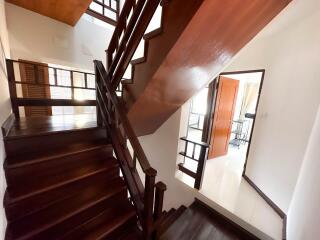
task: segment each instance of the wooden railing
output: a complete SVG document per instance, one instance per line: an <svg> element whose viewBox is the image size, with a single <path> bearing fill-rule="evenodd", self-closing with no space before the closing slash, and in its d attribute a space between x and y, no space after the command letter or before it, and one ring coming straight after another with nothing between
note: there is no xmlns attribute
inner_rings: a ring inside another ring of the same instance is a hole
<svg viewBox="0 0 320 240"><path fill-rule="evenodd" d="M190 119L192 116L196 117L196 122L194 123L189 123L189 126L188 127L193 129L202 131L203 130L203 126L204 120L206 114L198 113L194 112L190 112Z"/></svg>
<svg viewBox="0 0 320 240"><path fill-rule="evenodd" d="M153 239L157 234L158 227L162 217L162 209L164 192L167 187L161 182L155 183L157 172L150 164L130 124L123 107L117 96L115 91L112 87L112 82L103 65L100 61L94 61L95 65L98 109L100 118L107 130L108 135L114 148L114 151L118 160L124 177L127 184L130 195L136 209L138 218L142 226L144 239ZM145 176L144 185L143 185L138 173L137 169L141 169L143 175Z"/></svg>
<svg viewBox="0 0 320 240"><path fill-rule="evenodd" d="M120 0L93 0L86 12L88 14L100 20L110 24L114 26L116 26L119 18L120 10Z"/></svg>
<svg viewBox="0 0 320 240"><path fill-rule="evenodd" d="M6 59L6 65L8 77L9 90L11 99L12 109L16 118L20 117L19 107L60 106L96 106L95 94L95 81L93 73L48 66L48 64L30 62L30 61ZM51 87L70 90L70 97L59 99L52 97ZM78 90L83 91L81 90L91 91L94 95L89 99L77 99L76 94ZM42 92L46 92L46 94L34 94L35 96L27 93L32 89L35 93L40 87ZM81 84L75 82L75 77L79 78L79 74L83 80ZM64 79L61 80L58 73L64 72Z"/></svg>
<svg viewBox="0 0 320 240"><path fill-rule="evenodd" d="M126 0L119 18L118 23L116 27L108 48L106 51L107 55L107 69L108 75L111 80L111 87L113 90L117 88L144 34L161 0Z"/></svg>
<svg viewBox="0 0 320 240"><path fill-rule="evenodd" d="M185 142L185 147L184 151L179 153L181 155L185 158L187 158L191 160L192 161L196 161L197 163L197 167L195 172L185 167L183 163L180 163L178 166L179 170L190 176L195 179L194 186L194 188L199 189L200 189L201 185L201 182L203 177L205 165L207 157L208 150L209 144L192 140L185 137L179 138ZM191 151L188 150L191 149ZM191 148L188 147L190 146Z"/></svg>

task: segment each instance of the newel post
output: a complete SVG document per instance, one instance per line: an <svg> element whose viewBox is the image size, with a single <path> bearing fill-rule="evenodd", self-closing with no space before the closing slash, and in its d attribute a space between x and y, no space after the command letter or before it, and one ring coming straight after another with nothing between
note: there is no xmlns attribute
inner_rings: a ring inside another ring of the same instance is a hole
<svg viewBox="0 0 320 240"><path fill-rule="evenodd" d="M164 192L165 192L167 188L165 184L163 182L159 182L155 185L156 189L155 196L154 213L154 219L155 221L159 219L162 215L163 205L164 196Z"/></svg>
<svg viewBox="0 0 320 240"><path fill-rule="evenodd" d="M153 209L154 195L155 179L157 172L154 168L150 168L146 170L145 175L146 173L145 180L145 185L144 200L144 204L143 225L143 234L144 240L151 240L153 231Z"/></svg>

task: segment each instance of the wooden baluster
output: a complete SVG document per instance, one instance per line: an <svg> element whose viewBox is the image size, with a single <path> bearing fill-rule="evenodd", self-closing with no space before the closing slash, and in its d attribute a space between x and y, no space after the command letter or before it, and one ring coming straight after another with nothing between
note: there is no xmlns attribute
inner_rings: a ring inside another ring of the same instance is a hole
<svg viewBox="0 0 320 240"><path fill-rule="evenodd" d="M34 75L35 79L34 79L36 84L39 84L39 78L38 65L34 64L33 66L34 70Z"/></svg>
<svg viewBox="0 0 320 240"><path fill-rule="evenodd" d="M116 2L116 17L117 23L119 21L120 11L120 0L119 0L117 1Z"/></svg>
<svg viewBox="0 0 320 240"><path fill-rule="evenodd" d="M195 153L196 144L193 143L192 157L192 159L194 159Z"/></svg>
<svg viewBox="0 0 320 240"><path fill-rule="evenodd" d="M144 219L143 226L143 236L144 240L151 240L152 235L153 231L153 211L154 195L155 179L157 172L154 168L150 168L144 173L146 174L145 178L145 182L144 203L144 212L143 221Z"/></svg>
<svg viewBox="0 0 320 240"><path fill-rule="evenodd" d="M70 78L71 92L71 99L74 99L75 92L74 85L74 80L73 71L70 71Z"/></svg>
<svg viewBox="0 0 320 240"><path fill-rule="evenodd" d="M135 151L133 151L133 156L132 169L136 169L137 157Z"/></svg>
<svg viewBox="0 0 320 240"><path fill-rule="evenodd" d="M195 181L194 185L194 189L195 188L199 190L201 187L204 171L207 155L208 148L204 146L201 146L200 154L197 168Z"/></svg>
<svg viewBox="0 0 320 240"><path fill-rule="evenodd" d="M12 110L15 116L15 118L20 118L19 109L19 107L16 102L17 95L15 79L14 68L14 62L8 59L6 60L6 64L8 79L9 91L11 100Z"/></svg>
<svg viewBox="0 0 320 240"><path fill-rule="evenodd" d="M112 61L112 52L108 50L106 50L107 59L106 62L106 69L109 71Z"/></svg>
<svg viewBox="0 0 320 240"><path fill-rule="evenodd" d="M87 73L84 74L85 88L88 88L88 78Z"/></svg>
<svg viewBox="0 0 320 240"><path fill-rule="evenodd" d="M54 84L56 87L58 83L57 76L57 70L58 69L54 68Z"/></svg>

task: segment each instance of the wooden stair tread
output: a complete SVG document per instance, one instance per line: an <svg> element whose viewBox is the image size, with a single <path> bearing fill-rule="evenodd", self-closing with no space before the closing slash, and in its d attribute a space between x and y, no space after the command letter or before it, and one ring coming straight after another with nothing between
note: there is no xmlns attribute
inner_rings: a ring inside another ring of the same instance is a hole
<svg viewBox="0 0 320 240"><path fill-rule="evenodd" d="M88 210L95 205L107 200L121 193L123 196L126 192L126 187L123 181L119 178L120 179L109 187L101 188L95 188L87 189L81 193L73 196L58 203L54 206L50 207L50 209L44 209L36 213L26 217L27 219L23 218L13 222L9 223L8 228L8 232L11 229L19 230L17 231L21 237L26 238L30 236L36 235L38 233L46 230L53 226L63 222L72 217L76 216L80 213ZM15 238L19 238L19 236L15 236Z"/></svg>
<svg viewBox="0 0 320 240"><path fill-rule="evenodd" d="M163 30L162 27L161 25L161 27L151 31L145 34L143 37L144 40L149 40L161 34Z"/></svg>
<svg viewBox="0 0 320 240"><path fill-rule="evenodd" d="M118 167L113 169L107 171L109 172L101 171L97 172L81 179L71 184L68 184L50 191L45 192L22 199L19 201L15 201L9 197L6 190L4 201L5 210L8 221L12 221L18 219L54 205L58 202L62 201L80 192L93 186L99 186L104 183L114 183L115 179L119 178L119 171Z"/></svg>
<svg viewBox="0 0 320 240"><path fill-rule="evenodd" d="M24 184L21 186L12 186L7 188L8 193L11 201L9 202L14 202L19 201L37 194L41 193L69 184L71 184L84 178L86 178L98 173L102 172L106 172L108 175L108 170L118 167L117 160L111 157L108 158L108 163L102 163L96 164L78 169L73 170L68 173L65 173L61 176L49 177L45 179L39 179L42 181L37 181L36 183L32 182L28 184Z"/></svg>
<svg viewBox="0 0 320 240"><path fill-rule="evenodd" d="M17 119L15 119L13 126L12 126L6 139L12 139L23 138L33 136L38 136L55 134L64 133L75 131L79 131L98 128L96 121L85 115L61 116L54 116L28 117Z"/></svg>
<svg viewBox="0 0 320 240"><path fill-rule="evenodd" d="M179 239L178 237L183 233L189 221L193 216L193 214L188 208L187 210L183 212L183 213L167 230L161 237L162 240L167 240Z"/></svg>
<svg viewBox="0 0 320 240"><path fill-rule="evenodd" d="M129 233L128 233L123 236L118 239L120 240L140 240L142 239L142 235L141 237L142 233L137 229L132 229L134 230L130 230Z"/></svg>
<svg viewBox="0 0 320 240"><path fill-rule="evenodd" d="M225 220L228 219L220 214L212 213L213 210L208 207L203 203L196 199L194 203L188 208L183 213L168 229L160 238L162 240L170 240L191 239L195 240L212 239L247 240L253 240L258 238L246 232L238 226L236 228L235 225L231 220Z"/></svg>
<svg viewBox="0 0 320 240"><path fill-rule="evenodd" d="M85 185L80 189L75 189L75 190L53 200L48 202L44 205L38 205L35 209L28 211L19 211L19 216L17 217L12 217L8 218L8 222L15 222L28 216L38 213L42 211L45 211L51 208L56 208L65 201L77 200L77 196L82 196L83 194L88 192L93 193L99 191L104 192L113 190L113 188L121 187L125 184L124 183L123 179L120 177L115 177L115 178L105 181L97 182L96 184L92 185Z"/></svg>
<svg viewBox="0 0 320 240"><path fill-rule="evenodd" d="M32 154L28 154L25 156L14 156L6 158L5 164L4 165L5 169L9 169L27 166L28 165L37 164L46 161L48 161L67 156L95 150L103 148L112 148L111 144L106 142L106 139L101 139L99 140L90 142L74 144L72 145L68 145L62 148L58 149L54 149L50 151L38 152Z"/></svg>
<svg viewBox="0 0 320 240"><path fill-rule="evenodd" d="M146 61L146 58L144 57L139 57L141 58L137 58L135 59L130 61L131 64L133 65L140 64Z"/></svg>
<svg viewBox="0 0 320 240"><path fill-rule="evenodd" d="M79 226L79 227L68 233L61 239L66 240L70 240L77 239L81 238L83 240L110 239L114 239L115 235L119 236L118 233L113 233L121 227L122 227L131 220L135 221L135 211L132 205L131 205L127 199L125 202L120 203L112 208L105 211L93 218Z"/></svg>
<svg viewBox="0 0 320 240"><path fill-rule="evenodd" d="M166 213L166 216L163 222L162 222L160 231L163 233L164 232L180 217L187 208L186 207L182 205L177 210L175 209L170 209L168 213Z"/></svg>

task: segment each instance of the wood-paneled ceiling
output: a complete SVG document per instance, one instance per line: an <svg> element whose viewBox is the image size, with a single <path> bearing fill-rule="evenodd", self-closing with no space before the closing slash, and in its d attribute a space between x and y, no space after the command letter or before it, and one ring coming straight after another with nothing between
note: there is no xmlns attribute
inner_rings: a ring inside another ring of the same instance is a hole
<svg viewBox="0 0 320 240"><path fill-rule="evenodd" d="M67 24L73 26L78 22L83 13L85 13L92 0L5 0L8 2L24 8L40 14L51 18Z"/></svg>

